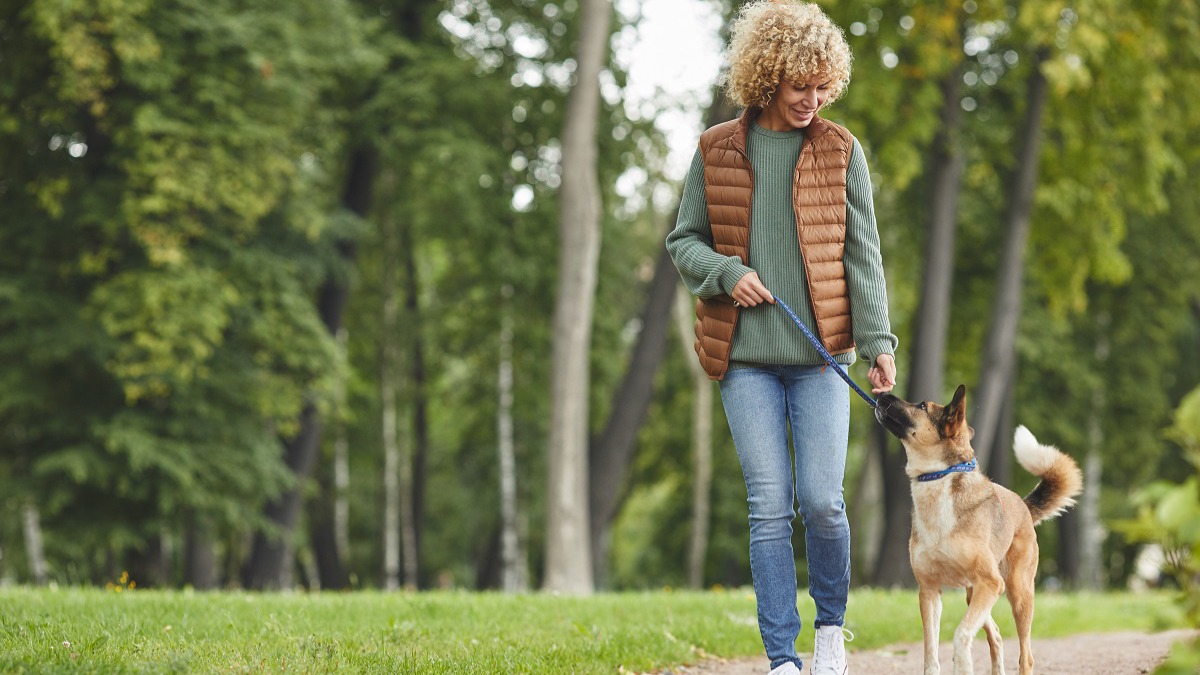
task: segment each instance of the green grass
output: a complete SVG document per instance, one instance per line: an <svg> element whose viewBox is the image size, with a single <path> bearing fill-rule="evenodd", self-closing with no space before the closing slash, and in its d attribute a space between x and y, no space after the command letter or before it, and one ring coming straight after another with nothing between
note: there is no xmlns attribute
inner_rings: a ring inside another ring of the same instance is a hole
<svg viewBox="0 0 1200 675"><path fill-rule="evenodd" d="M268 594L13 588L0 590L0 672L237 672L538 673L615 673L620 665L635 671L655 670L712 656L733 657L761 654L753 596L749 591L619 593L580 598L535 594L520 596L450 592L384 594L376 592L304 594ZM1034 636L1047 637L1083 632L1126 630L1151 631L1183 626L1183 618L1166 594L1042 594L1038 598ZM857 634L852 649L869 649L897 642L920 641L921 629L914 592L858 590L851 597L847 625ZM963 610L962 592L946 593L943 631L948 638ZM1011 615L1004 602L993 612L1006 635L1012 635ZM811 600L804 596L800 610L806 624L812 615ZM812 642L808 625L799 640L802 651Z"/></svg>

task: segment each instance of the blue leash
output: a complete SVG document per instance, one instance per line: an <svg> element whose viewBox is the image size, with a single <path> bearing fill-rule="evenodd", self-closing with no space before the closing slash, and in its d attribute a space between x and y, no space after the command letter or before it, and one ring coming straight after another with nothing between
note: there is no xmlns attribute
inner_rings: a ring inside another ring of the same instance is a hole
<svg viewBox="0 0 1200 675"><path fill-rule="evenodd" d="M872 407L876 407L877 402L872 398L852 380L842 366L836 362L820 341L798 317L788 305L775 296L776 303L785 310L795 324L804 334L825 360L828 365L832 366L840 377L844 380Z"/></svg>

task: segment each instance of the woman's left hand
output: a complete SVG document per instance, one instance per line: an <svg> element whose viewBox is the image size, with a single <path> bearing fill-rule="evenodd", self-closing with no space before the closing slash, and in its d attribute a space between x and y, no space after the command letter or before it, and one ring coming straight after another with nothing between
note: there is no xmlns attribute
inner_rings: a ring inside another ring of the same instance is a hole
<svg viewBox="0 0 1200 675"><path fill-rule="evenodd" d="M873 387L871 392L878 394L891 391L896 383L896 370L894 358L891 354L879 354L868 372L868 379Z"/></svg>

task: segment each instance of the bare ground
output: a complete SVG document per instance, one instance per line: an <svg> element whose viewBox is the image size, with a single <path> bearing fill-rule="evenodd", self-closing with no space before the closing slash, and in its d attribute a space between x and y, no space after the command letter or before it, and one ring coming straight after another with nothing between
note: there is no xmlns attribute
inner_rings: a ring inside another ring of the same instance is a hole
<svg viewBox="0 0 1200 675"><path fill-rule="evenodd" d="M1138 675L1151 673L1166 657L1173 643L1198 635L1195 631L1176 630L1151 634L1132 632L1076 635L1069 638L1033 639L1035 672L1043 675ZM850 672L854 675L919 674L923 669L923 646L919 643L895 645L871 651L850 651L848 659ZM769 671L769 662L764 658L733 660L711 659L698 664L665 672L661 675L763 675ZM986 642L982 635L973 642L974 665L977 673L990 673L990 662ZM1017 673L1018 646L1014 637L1004 640L1004 663L1007 673ZM943 673L952 673L952 646L944 640L940 646L940 663ZM809 675L809 654L800 654L805 662L804 675Z"/></svg>

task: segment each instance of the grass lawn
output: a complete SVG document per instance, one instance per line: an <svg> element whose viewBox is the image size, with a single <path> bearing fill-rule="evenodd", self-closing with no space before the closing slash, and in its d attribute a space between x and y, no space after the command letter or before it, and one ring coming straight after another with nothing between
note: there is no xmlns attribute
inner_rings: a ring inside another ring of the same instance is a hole
<svg viewBox="0 0 1200 675"><path fill-rule="evenodd" d="M751 591L605 593L587 598L461 592L274 594L173 591L8 588L0 591L0 672L189 672L586 673L615 673L620 666L639 672L715 657L751 656L761 652ZM1034 637L1059 636L1082 632L1165 629L1184 626L1182 615L1167 594L1041 594L1037 598ZM852 593L847 624L857 635L851 649L868 649L903 641L920 641L921 631L915 592L863 590ZM961 591L946 593L943 632L947 638L964 609ZM800 639L801 650L811 643L812 601L804 595L800 613L806 624ZM1010 611L1003 600L994 612L1005 636L1013 635Z"/></svg>

